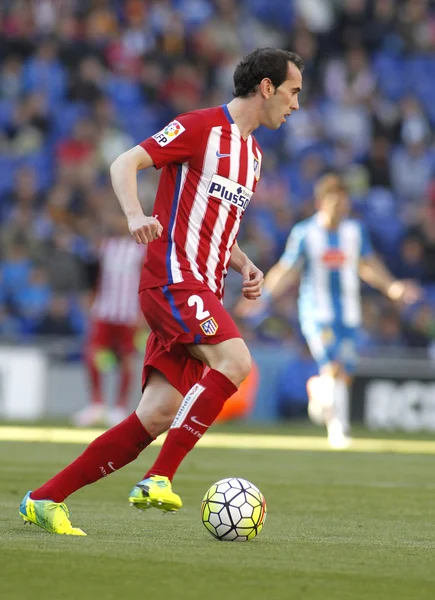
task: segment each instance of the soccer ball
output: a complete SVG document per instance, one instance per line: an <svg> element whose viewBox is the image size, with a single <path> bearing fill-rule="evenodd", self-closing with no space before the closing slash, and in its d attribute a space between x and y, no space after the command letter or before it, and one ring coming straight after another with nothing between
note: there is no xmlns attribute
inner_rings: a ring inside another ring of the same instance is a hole
<svg viewBox="0 0 435 600"><path fill-rule="evenodd" d="M223 541L249 541L259 534L263 527L266 517L266 501L259 489L247 480L240 478L225 478L212 485L206 493L202 501L201 512L202 521L207 530L216 538Z"/></svg>

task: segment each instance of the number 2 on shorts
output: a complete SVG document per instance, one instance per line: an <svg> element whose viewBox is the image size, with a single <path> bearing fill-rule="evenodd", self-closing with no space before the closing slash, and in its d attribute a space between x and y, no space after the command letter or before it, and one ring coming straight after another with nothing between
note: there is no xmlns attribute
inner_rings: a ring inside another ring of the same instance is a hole
<svg viewBox="0 0 435 600"><path fill-rule="evenodd" d="M189 307L196 306L196 318L197 320L201 320L205 319L210 316L210 315L209 311L205 310L204 309L204 303L201 297L197 295L193 295L189 297L188 302Z"/></svg>

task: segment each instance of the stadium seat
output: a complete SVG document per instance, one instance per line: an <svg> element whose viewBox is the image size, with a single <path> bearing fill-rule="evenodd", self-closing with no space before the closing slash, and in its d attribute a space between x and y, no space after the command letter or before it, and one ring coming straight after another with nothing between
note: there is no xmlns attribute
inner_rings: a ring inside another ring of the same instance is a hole
<svg viewBox="0 0 435 600"><path fill-rule="evenodd" d="M366 197L364 205L364 215L367 226L373 237L373 240L378 250L390 257L396 255L398 244L404 232L404 226L398 214L398 207L394 197L390 190L381 187L371 188Z"/></svg>
<svg viewBox="0 0 435 600"><path fill-rule="evenodd" d="M137 143L156 133L159 129L158 123L159 119L153 110L149 108L140 108L137 110L131 111L125 111L123 110L118 112L118 121L125 131L133 137L135 143Z"/></svg>
<svg viewBox="0 0 435 600"><path fill-rule="evenodd" d="M113 75L108 81L106 87L106 91L108 95L113 102L116 108L118 113L122 111L136 110L141 106L142 100L139 85L135 82L133 82L126 78Z"/></svg>
<svg viewBox="0 0 435 600"><path fill-rule="evenodd" d="M79 119L88 116L90 112L89 108L85 103L67 102L63 102L55 105L53 109L53 114L55 134L56 137L65 137L71 134L76 123Z"/></svg>
<svg viewBox="0 0 435 600"><path fill-rule="evenodd" d="M0 99L0 128L4 127L10 122L13 112L14 102L9 99Z"/></svg>
<svg viewBox="0 0 435 600"><path fill-rule="evenodd" d="M379 89L390 101L396 101L403 97L408 90L409 86L406 76L404 76L403 62L400 57L389 54L385 52L381 52L376 55L373 61L373 67Z"/></svg>

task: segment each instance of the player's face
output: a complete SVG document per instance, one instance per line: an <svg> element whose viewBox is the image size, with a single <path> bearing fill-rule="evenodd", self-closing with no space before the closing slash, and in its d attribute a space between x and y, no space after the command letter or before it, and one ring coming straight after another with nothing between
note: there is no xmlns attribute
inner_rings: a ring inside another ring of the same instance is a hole
<svg viewBox="0 0 435 600"><path fill-rule="evenodd" d="M299 109L298 95L302 88L302 75L298 68L293 63L289 62L288 65L287 79L277 88L273 89L273 93L267 98L265 103L264 120L262 124L271 129L277 129L285 122L287 117L295 110Z"/></svg>
<svg viewBox="0 0 435 600"><path fill-rule="evenodd" d="M340 220L348 216L350 208L350 204L348 195L344 192L332 192L325 195L321 203L321 209L329 215L332 219L336 220Z"/></svg>

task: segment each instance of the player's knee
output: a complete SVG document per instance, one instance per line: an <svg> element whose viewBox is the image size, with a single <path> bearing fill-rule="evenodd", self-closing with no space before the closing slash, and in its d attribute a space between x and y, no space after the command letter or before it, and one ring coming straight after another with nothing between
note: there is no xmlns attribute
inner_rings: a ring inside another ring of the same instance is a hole
<svg viewBox="0 0 435 600"><path fill-rule="evenodd" d="M239 349L224 359L218 367L219 372L220 371L238 387L250 373L252 366L252 358L246 345L244 349Z"/></svg>
<svg viewBox="0 0 435 600"><path fill-rule="evenodd" d="M335 378L343 376L344 372L343 368L340 363L336 361L332 361L326 365L322 371L322 374L328 375L329 376L335 379Z"/></svg>
<svg viewBox="0 0 435 600"><path fill-rule="evenodd" d="M168 430L176 415L183 398L181 394L169 386L158 373L154 373L150 378L145 388L141 401L136 409L136 413L142 424L151 436L155 437Z"/></svg>
<svg viewBox="0 0 435 600"><path fill-rule="evenodd" d="M178 407L174 405L163 405L155 405L151 411L149 407L140 406L136 409L136 413L143 426L152 437L156 437L169 429L178 411Z"/></svg>

